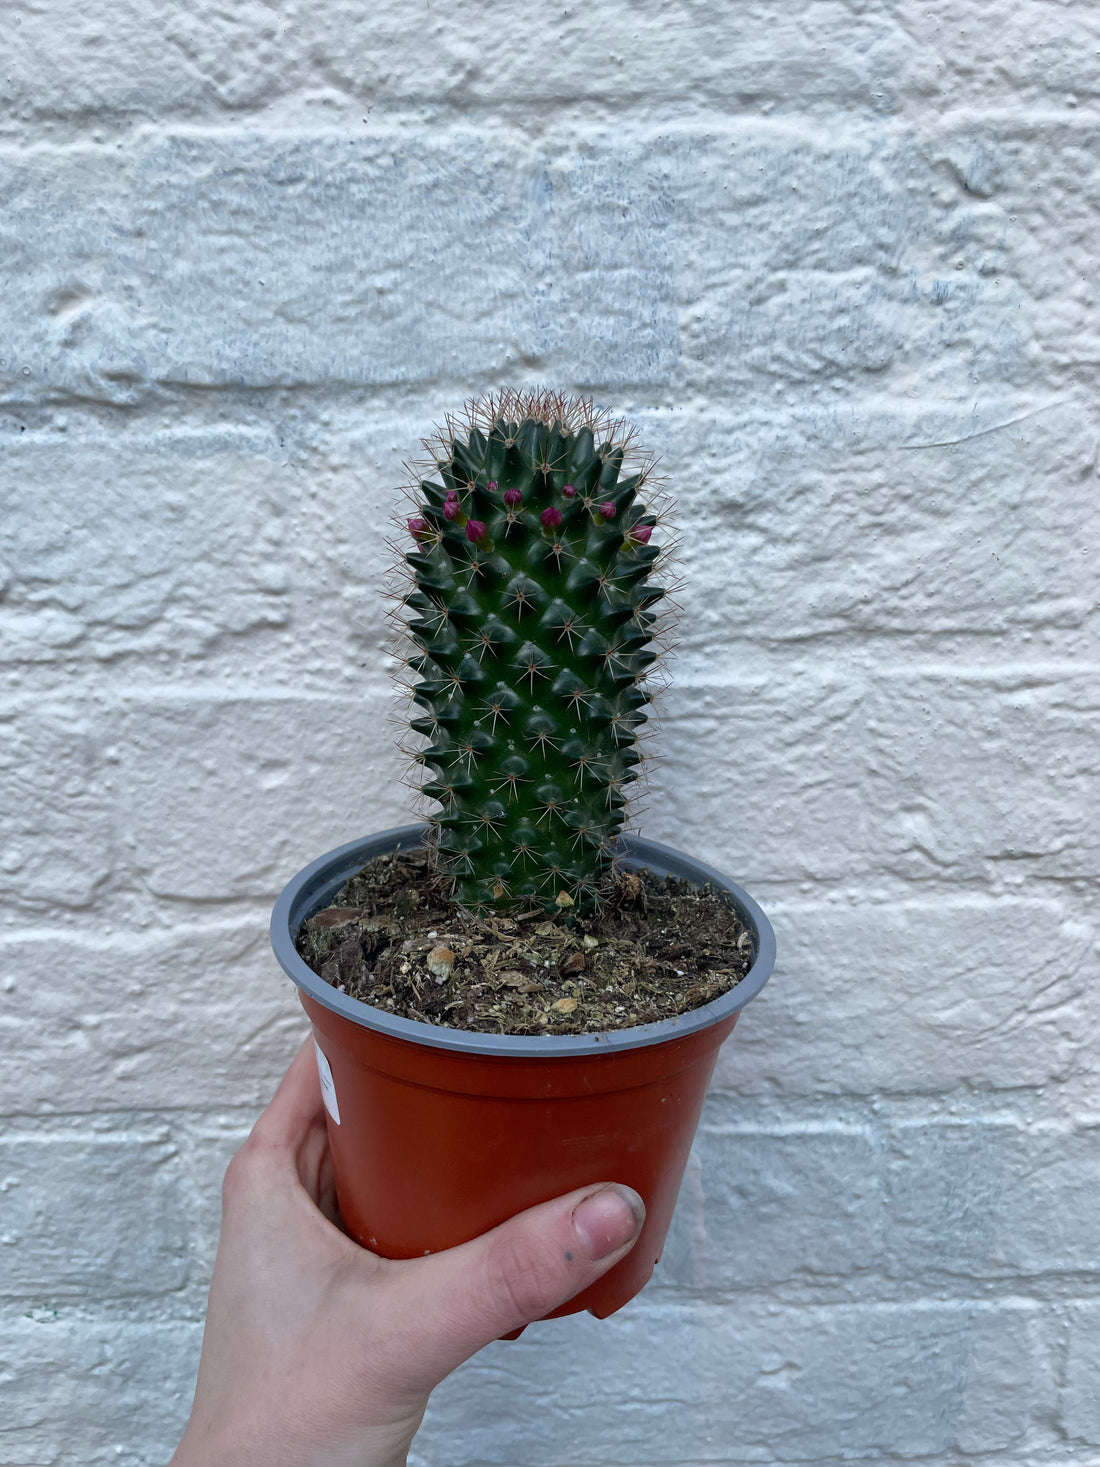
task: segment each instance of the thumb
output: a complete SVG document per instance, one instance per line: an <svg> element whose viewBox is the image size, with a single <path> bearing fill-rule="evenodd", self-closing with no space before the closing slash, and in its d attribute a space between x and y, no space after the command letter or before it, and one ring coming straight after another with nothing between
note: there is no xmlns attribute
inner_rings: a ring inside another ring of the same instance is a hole
<svg viewBox="0 0 1100 1467"><path fill-rule="evenodd" d="M645 1218L644 1201L631 1187L607 1182L590 1186L528 1210L480 1237L454 1249L399 1265L402 1274L391 1281L401 1298L392 1300L402 1321L408 1364L423 1368L425 1389L430 1389L478 1349L513 1330L542 1317L597 1280L629 1252L636 1241Z"/></svg>

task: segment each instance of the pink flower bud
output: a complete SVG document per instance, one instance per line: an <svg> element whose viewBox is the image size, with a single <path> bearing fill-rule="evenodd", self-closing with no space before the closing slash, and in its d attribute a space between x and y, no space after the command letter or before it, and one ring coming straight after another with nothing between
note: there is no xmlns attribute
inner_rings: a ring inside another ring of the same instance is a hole
<svg viewBox="0 0 1100 1467"><path fill-rule="evenodd" d="M443 514L448 521L452 521L459 517L461 513L460 507L456 496L454 499L448 498L444 504L443 509Z"/></svg>
<svg viewBox="0 0 1100 1467"><path fill-rule="evenodd" d="M565 497L570 498L574 497L576 493L575 485L569 484L562 487L562 493Z"/></svg>
<svg viewBox="0 0 1100 1467"><path fill-rule="evenodd" d="M467 521L465 529L467 539L472 543L477 543L486 537L487 529L485 523L472 519Z"/></svg>
<svg viewBox="0 0 1100 1467"><path fill-rule="evenodd" d="M506 505L512 508L517 507L522 501L522 495L521 491L515 488L510 488L504 492L503 499Z"/></svg>
<svg viewBox="0 0 1100 1467"><path fill-rule="evenodd" d="M617 512L615 504L609 501L599 505L599 513L606 519L613 519Z"/></svg>
<svg viewBox="0 0 1100 1467"><path fill-rule="evenodd" d="M543 526L547 529L551 529L556 527L561 524L562 518L561 512L555 507L551 506L542 511L540 515L540 520Z"/></svg>
<svg viewBox="0 0 1100 1467"><path fill-rule="evenodd" d="M495 491L498 486L498 481L492 480L488 482L487 487L488 491Z"/></svg>
<svg viewBox="0 0 1100 1467"><path fill-rule="evenodd" d="M647 544L651 538L653 526L646 524L639 524L632 527L628 537L631 541L642 544Z"/></svg>
<svg viewBox="0 0 1100 1467"><path fill-rule="evenodd" d="M407 522L408 528L410 532L415 538L420 539L429 532L430 528L427 521L423 518L418 516L409 518Z"/></svg>

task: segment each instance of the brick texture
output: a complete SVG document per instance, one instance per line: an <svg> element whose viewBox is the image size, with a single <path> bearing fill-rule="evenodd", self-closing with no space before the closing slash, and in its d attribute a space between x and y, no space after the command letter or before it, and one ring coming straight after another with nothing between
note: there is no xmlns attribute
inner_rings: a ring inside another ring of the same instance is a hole
<svg viewBox="0 0 1100 1467"><path fill-rule="evenodd" d="M133 1294L170 1293L185 1285L188 1271L188 1234L185 1202L178 1177L177 1152L164 1128L155 1133L85 1134L58 1131L7 1136L0 1144L0 1169L4 1174L4 1190L0 1213L0 1239L8 1261L0 1291L11 1296L49 1299L115 1298Z"/></svg>
<svg viewBox="0 0 1100 1467"><path fill-rule="evenodd" d="M775 920L781 961L721 1054L666 1249L651 1287L612 1321L559 1320L482 1353L439 1391L414 1448L413 1467L490 1463L985 1467L1100 1466L1098 1168L1100 1016L1096 932L1100 502L1097 481L1095 242L1100 221L1100 19L1087 3L614 0L591 6L285 4L13 3L0 82L0 190L5 267L0 362L0 1460L12 1467L91 1467L166 1462L187 1414L218 1227L220 1177L304 1034L302 1011L266 947L268 908L286 879L321 851L414 814L394 736L385 593L398 484L423 432L470 395L513 383L577 390L636 420L676 502L680 620L636 827L713 863L749 888Z"/></svg>
<svg viewBox="0 0 1100 1467"><path fill-rule="evenodd" d="M460 1462L627 1460L640 1463L773 1460L787 1462L841 1459L856 1452L877 1461L898 1457L1004 1452L1033 1444L1033 1417L1052 1408L1050 1389L1036 1373L1032 1311L955 1305L783 1307L729 1309L709 1304L682 1305L672 1313L637 1303L605 1332L588 1320L575 1329L568 1355L540 1337L518 1351L515 1363L492 1348L440 1390L424 1432L426 1461L439 1461L452 1440L460 1443ZM471 1394L481 1401L480 1417L467 1410ZM595 1398L601 1410L584 1409Z"/></svg>

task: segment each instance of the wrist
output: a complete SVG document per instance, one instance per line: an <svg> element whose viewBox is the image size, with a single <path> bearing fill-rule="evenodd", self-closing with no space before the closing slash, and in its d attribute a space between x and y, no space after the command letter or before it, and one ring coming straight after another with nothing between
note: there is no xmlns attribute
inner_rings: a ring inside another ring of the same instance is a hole
<svg viewBox="0 0 1100 1467"><path fill-rule="evenodd" d="M382 1428L372 1428L360 1433L357 1442L343 1442L339 1445L319 1443L315 1440L272 1439L270 1432L255 1432L203 1430L189 1423L177 1450L166 1467L406 1467L412 1433L401 1433L400 1440L395 1440L395 1433Z"/></svg>

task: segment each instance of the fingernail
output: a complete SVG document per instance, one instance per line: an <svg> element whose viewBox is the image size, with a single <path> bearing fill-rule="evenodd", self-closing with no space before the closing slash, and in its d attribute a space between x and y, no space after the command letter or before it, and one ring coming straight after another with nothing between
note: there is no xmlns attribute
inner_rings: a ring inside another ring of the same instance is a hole
<svg viewBox="0 0 1100 1467"><path fill-rule="evenodd" d="M645 1214L644 1204L640 1196L628 1186L617 1185L604 1188L583 1200L573 1212L573 1228L579 1244L590 1259L596 1261L603 1259L633 1239L640 1230Z"/></svg>

